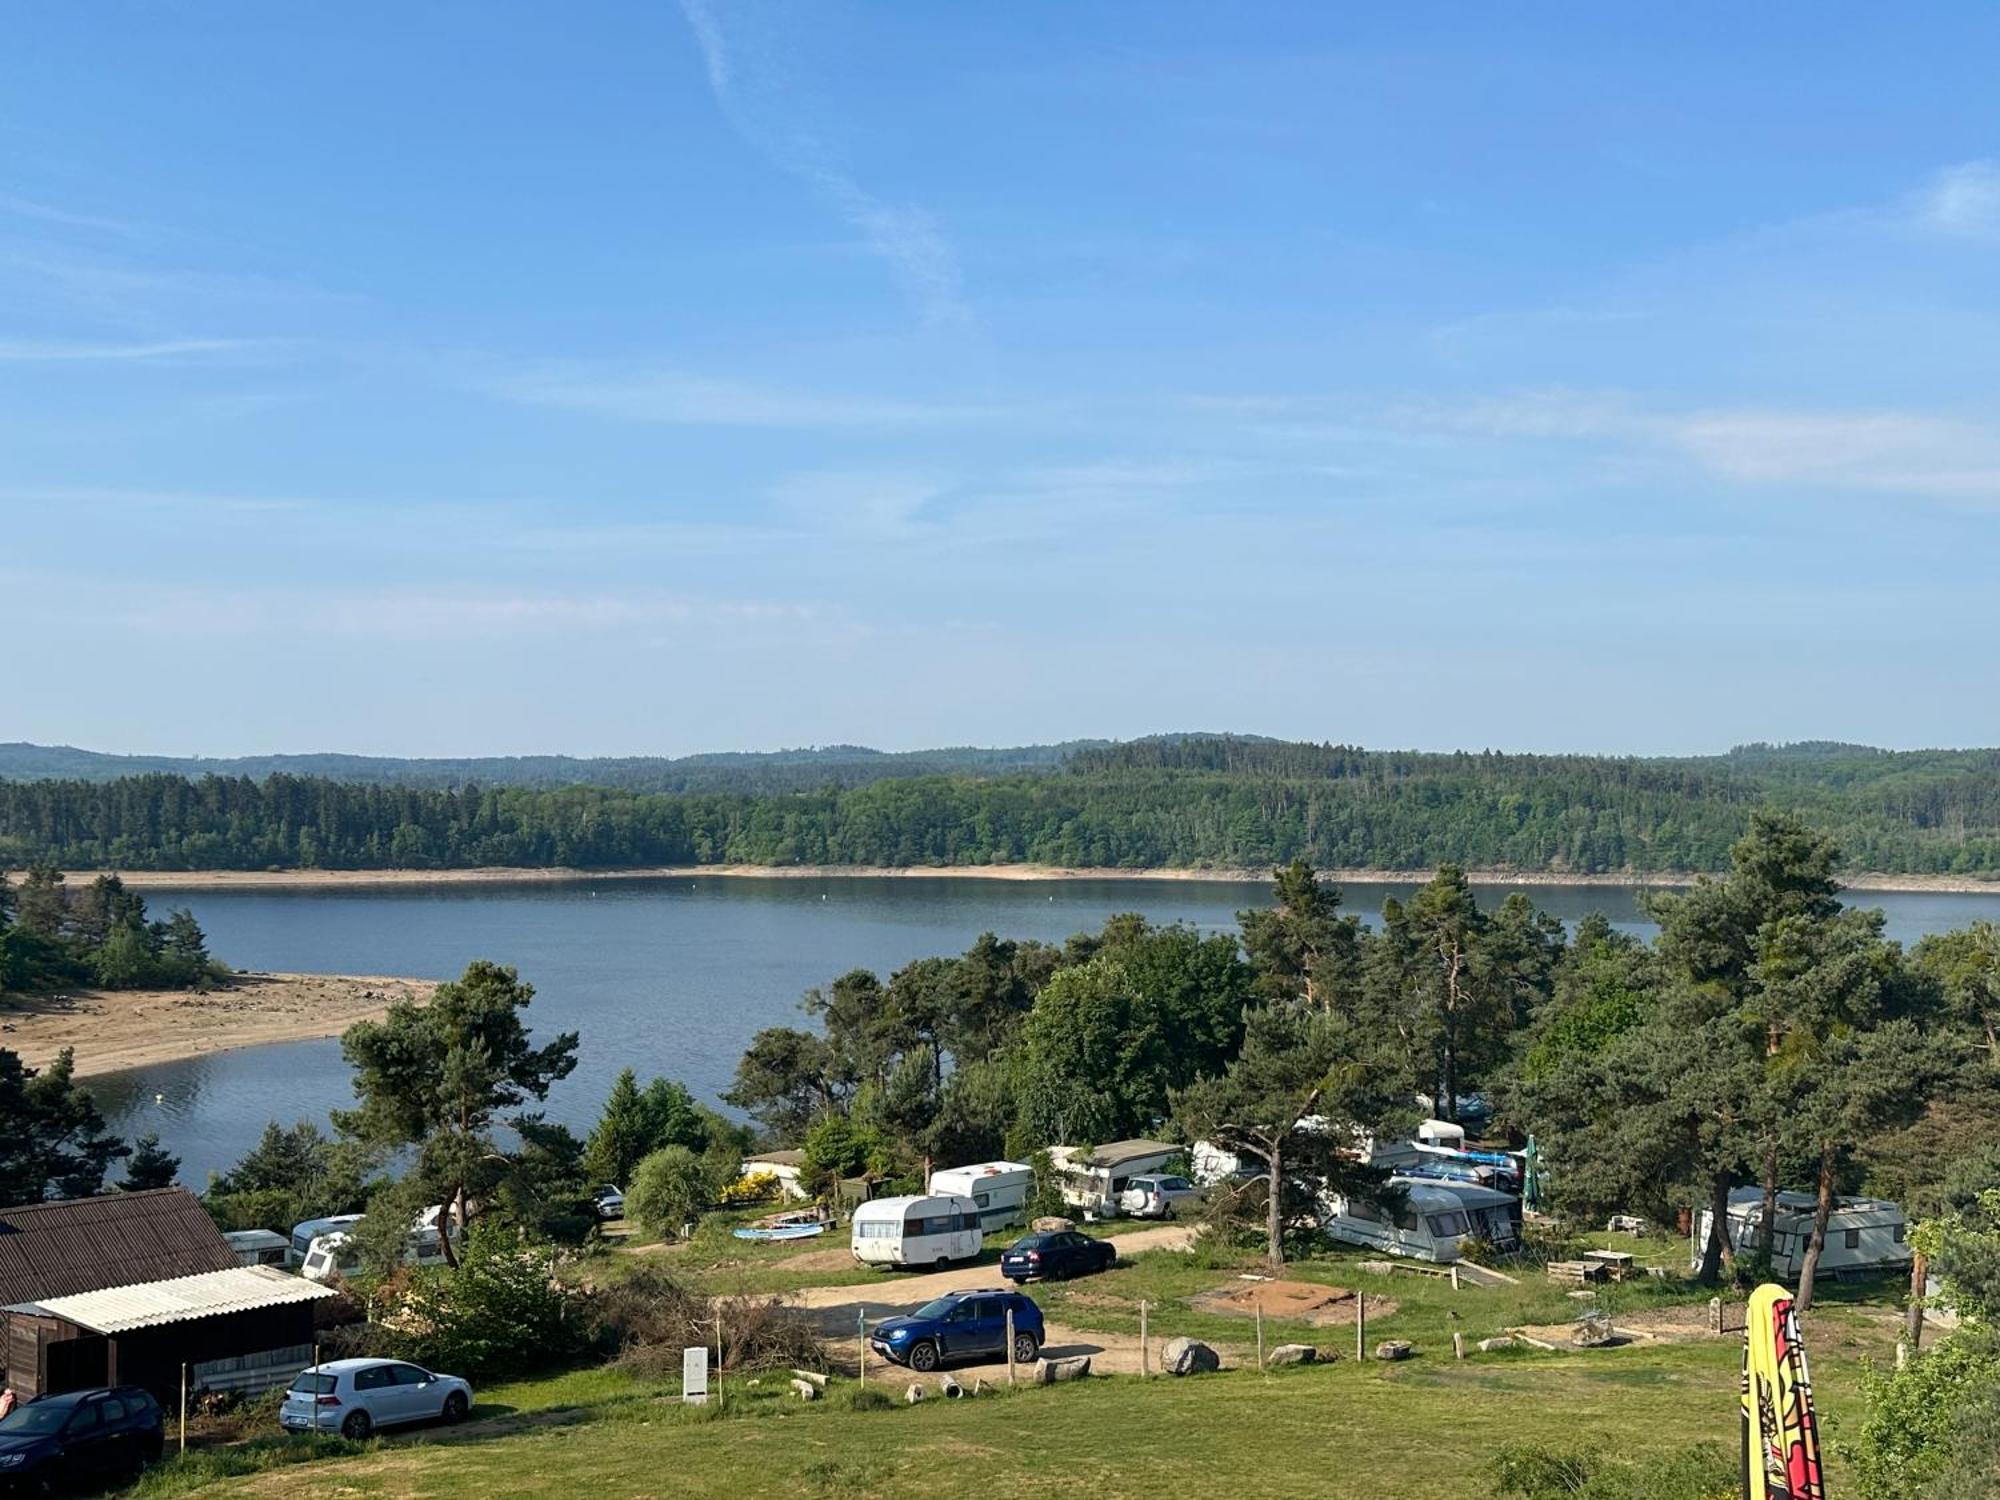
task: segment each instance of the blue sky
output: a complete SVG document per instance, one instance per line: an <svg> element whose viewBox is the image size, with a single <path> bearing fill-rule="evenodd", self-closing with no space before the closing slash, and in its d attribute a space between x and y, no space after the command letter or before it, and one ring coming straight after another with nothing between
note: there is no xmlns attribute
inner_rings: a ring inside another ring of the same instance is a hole
<svg viewBox="0 0 2000 1500"><path fill-rule="evenodd" d="M0 736L154 752L663 753L848 741L902 747L1220 728L1385 745L1698 751L1749 739L1840 737L1894 745L1999 743L2000 140L1991 79L2000 12L1985 6L786 5L759 1L281 5L215 3L8 4L0 70L0 593L12 622Z"/></svg>

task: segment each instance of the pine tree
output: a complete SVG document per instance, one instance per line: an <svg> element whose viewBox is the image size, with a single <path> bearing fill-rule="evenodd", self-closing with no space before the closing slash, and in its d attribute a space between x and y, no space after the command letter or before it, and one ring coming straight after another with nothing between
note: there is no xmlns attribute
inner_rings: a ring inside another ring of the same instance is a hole
<svg viewBox="0 0 2000 1500"><path fill-rule="evenodd" d="M162 1148L157 1133L149 1132L138 1137L126 1162L124 1177L116 1184L120 1190L130 1192L169 1187L174 1185L182 1160Z"/></svg>

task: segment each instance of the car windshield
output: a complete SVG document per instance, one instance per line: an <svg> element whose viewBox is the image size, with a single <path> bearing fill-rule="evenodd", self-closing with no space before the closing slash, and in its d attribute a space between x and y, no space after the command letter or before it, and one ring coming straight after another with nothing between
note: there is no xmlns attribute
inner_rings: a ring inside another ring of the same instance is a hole
<svg viewBox="0 0 2000 1500"><path fill-rule="evenodd" d="M310 1395L330 1394L336 1389L337 1377L331 1374L309 1373L302 1373L291 1382L290 1390L295 1393Z"/></svg>
<svg viewBox="0 0 2000 1500"><path fill-rule="evenodd" d="M48 1404L42 1403L31 1403L18 1407L4 1418L0 1418L0 1434L13 1435L46 1435L58 1432L76 1409L75 1403Z"/></svg>
<svg viewBox="0 0 2000 1500"><path fill-rule="evenodd" d="M1014 1248L1023 1251L1039 1250L1049 1245L1052 1241L1052 1237L1046 1234L1036 1234L1024 1237L1017 1241Z"/></svg>
<svg viewBox="0 0 2000 1500"><path fill-rule="evenodd" d="M958 1306L960 1299L950 1296L935 1299L920 1308L914 1316L923 1319L941 1319L946 1317Z"/></svg>

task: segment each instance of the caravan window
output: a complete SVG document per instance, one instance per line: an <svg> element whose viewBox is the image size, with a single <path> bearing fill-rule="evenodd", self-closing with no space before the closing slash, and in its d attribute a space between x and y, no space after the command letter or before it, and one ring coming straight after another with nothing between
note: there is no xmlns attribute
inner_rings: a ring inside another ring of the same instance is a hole
<svg viewBox="0 0 2000 1500"><path fill-rule="evenodd" d="M1383 1214L1376 1206L1359 1199L1348 1199L1345 1209L1345 1216L1373 1224L1384 1222Z"/></svg>
<svg viewBox="0 0 2000 1500"><path fill-rule="evenodd" d="M1893 1228L1893 1242L1899 1244L1906 1243L1906 1223L1897 1223Z"/></svg>
<svg viewBox="0 0 2000 1500"><path fill-rule="evenodd" d="M1860 1248L1861 1234L1859 1229L1849 1228L1844 1233L1844 1247L1851 1250Z"/></svg>
<svg viewBox="0 0 2000 1500"><path fill-rule="evenodd" d="M855 1225L855 1236L864 1239L891 1239L896 1237L902 1226L890 1221L875 1219L877 1220L862 1220Z"/></svg>
<svg viewBox="0 0 2000 1500"><path fill-rule="evenodd" d="M1393 1221L1396 1228L1406 1232L1416 1232L1420 1227L1420 1216L1407 1205L1397 1210L1393 1216Z"/></svg>
<svg viewBox="0 0 2000 1500"><path fill-rule="evenodd" d="M1466 1234L1469 1230L1469 1222L1465 1213L1460 1210L1429 1216L1427 1222L1432 1235L1439 1238L1454 1237Z"/></svg>
<svg viewBox="0 0 2000 1500"><path fill-rule="evenodd" d="M980 1192L976 1192L973 1196L975 1202L979 1208L983 1209L990 1206L991 1198L990 1193Z"/></svg>

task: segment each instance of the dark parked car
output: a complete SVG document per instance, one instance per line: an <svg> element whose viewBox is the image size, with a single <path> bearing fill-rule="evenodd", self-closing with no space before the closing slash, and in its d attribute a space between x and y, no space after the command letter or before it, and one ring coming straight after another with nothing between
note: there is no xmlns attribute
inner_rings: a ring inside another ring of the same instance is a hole
<svg viewBox="0 0 2000 1500"><path fill-rule="evenodd" d="M1043 1318L1035 1302L1018 1292L995 1289L949 1293L935 1299L911 1315L884 1319L871 1333L869 1343L879 1355L923 1373L947 1361L975 1358L1005 1358L1008 1313L1012 1309L1015 1361L1022 1364L1035 1361L1044 1338Z"/></svg>
<svg viewBox="0 0 2000 1500"><path fill-rule="evenodd" d="M1018 1284L1035 1277L1052 1280L1087 1274L1111 1268L1116 1263L1116 1249L1111 1243L1072 1230L1035 1233L1022 1238L1004 1252L1001 1259L1001 1273Z"/></svg>
<svg viewBox="0 0 2000 1500"><path fill-rule="evenodd" d="M20 1406L0 1420L0 1483L11 1493L37 1494L72 1485L94 1485L110 1478L131 1475L162 1456L165 1424L160 1406L150 1394L138 1387L120 1386L45 1397Z"/></svg>

